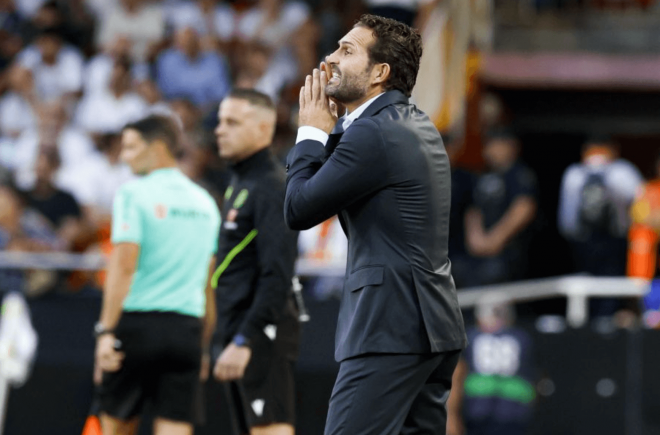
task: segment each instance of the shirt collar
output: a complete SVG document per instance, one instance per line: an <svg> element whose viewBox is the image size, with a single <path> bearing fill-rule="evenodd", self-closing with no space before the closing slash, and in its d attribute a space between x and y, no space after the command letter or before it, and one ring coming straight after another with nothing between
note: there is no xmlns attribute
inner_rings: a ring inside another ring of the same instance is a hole
<svg viewBox="0 0 660 435"><path fill-rule="evenodd" d="M384 92L376 96L365 102L360 106L352 112L344 116L344 118L342 122L342 126L345 131L375 100L379 97L384 94Z"/></svg>

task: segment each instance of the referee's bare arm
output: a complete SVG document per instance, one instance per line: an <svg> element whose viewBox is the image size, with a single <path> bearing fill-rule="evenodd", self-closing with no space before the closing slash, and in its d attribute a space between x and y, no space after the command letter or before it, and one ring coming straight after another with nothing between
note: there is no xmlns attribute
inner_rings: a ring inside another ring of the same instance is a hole
<svg viewBox="0 0 660 435"><path fill-rule="evenodd" d="M135 243L123 242L115 245L110 257L107 276L103 293L103 300L99 324L107 331L113 331L117 325L122 311L123 302L129 292L131 280L136 269L139 252L139 245ZM107 332L97 338L96 357L97 366L104 371L115 371L119 369L124 355L114 349L115 337L113 332Z"/></svg>
<svg viewBox="0 0 660 435"><path fill-rule="evenodd" d="M203 382L208 378L210 367L210 344L216 327L217 317L217 313L215 295L215 291L212 285L212 277L215 270L216 257L212 256L209 262L209 266L206 289L205 290L205 313L203 319L202 342L202 365L200 377Z"/></svg>

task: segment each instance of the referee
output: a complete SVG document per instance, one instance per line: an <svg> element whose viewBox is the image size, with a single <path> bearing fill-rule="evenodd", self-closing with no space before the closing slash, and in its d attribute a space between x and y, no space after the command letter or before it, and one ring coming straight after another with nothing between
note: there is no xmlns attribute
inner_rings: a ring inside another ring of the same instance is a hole
<svg viewBox="0 0 660 435"><path fill-rule="evenodd" d="M283 216L285 172L269 150L275 129L276 115L275 108L269 97L257 91L246 89L234 89L221 103L218 115L219 123L215 131L220 156L232 164L232 179L226 192L222 213L223 219L218 250L218 266L213 277L217 290L219 340L223 350L214 367L214 376L226 385L236 428L240 434L263 435L294 435L294 394L293 363L297 355L299 330L291 285L296 255L297 233L286 228Z"/></svg>
<svg viewBox="0 0 660 435"><path fill-rule="evenodd" d="M121 187L114 200L112 231L113 250L108 269L100 320L96 325L96 368L104 372L101 387L101 422L104 435L135 434L144 404L150 403L155 417L153 433L157 435L188 435L193 433L195 405L200 401L200 371L204 360L208 370L209 359L203 356L203 349L207 349L215 326L215 300L209 281L215 261L216 239L209 235L217 234L220 223L219 211L211 196L183 175L176 167L179 129L176 123L168 117L154 115L124 127L122 135L122 158L140 178Z"/></svg>

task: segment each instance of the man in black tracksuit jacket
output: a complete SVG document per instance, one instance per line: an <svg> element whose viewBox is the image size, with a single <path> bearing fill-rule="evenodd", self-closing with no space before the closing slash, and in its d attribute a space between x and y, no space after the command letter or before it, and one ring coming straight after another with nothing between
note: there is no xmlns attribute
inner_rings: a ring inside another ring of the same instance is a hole
<svg viewBox="0 0 660 435"><path fill-rule="evenodd" d="M218 264L213 280L217 285L218 339L224 349L217 361L214 371L216 378L227 383L240 434L248 433L254 427L265 429L286 426L293 435L294 419L293 362L296 358L299 339L299 326L291 288L297 249L297 232L289 230L284 223L283 208L285 185L285 170L275 159L269 148L275 121L274 109L268 97L253 90L235 90L220 104L219 124L216 130L220 155L231 162L232 176L230 185L225 193L217 258Z"/></svg>

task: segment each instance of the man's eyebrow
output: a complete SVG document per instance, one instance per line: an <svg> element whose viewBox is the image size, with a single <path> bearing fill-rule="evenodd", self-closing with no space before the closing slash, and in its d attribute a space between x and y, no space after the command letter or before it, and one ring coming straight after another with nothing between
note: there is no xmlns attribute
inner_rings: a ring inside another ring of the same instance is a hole
<svg viewBox="0 0 660 435"><path fill-rule="evenodd" d="M349 45L355 47L355 44L349 41L341 40L337 42L340 46L343 45Z"/></svg>

